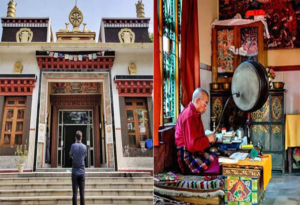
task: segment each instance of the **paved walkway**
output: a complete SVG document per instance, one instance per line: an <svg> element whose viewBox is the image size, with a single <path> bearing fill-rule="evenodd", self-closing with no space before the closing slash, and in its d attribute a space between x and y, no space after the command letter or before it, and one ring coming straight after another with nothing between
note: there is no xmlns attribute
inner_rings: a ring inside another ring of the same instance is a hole
<svg viewBox="0 0 300 205"><path fill-rule="evenodd" d="M285 175L277 174L273 174L272 172L272 177L267 187L266 196L265 200L263 201L263 205L300 205L300 173L294 174L283 174Z"/></svg>

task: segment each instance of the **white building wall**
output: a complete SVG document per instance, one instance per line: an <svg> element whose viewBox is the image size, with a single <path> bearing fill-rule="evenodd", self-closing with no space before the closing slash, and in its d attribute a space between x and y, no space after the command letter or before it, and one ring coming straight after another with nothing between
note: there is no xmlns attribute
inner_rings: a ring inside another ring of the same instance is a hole
<svg viewBox="0 0 300 205"><path fill-rule="evenodd" d="M34 149L36 128L37 110L38 98L39 78L39 74L40 70L37 64L36 57L35 53L29 53L25 54L19 53L8 53L4 54L0 53L0 74L14 74L14 64L19 61L23 66L22 74L34 74L37 76L37 80L35 84L35 88L33 90L32 99L31 114L30 127L29 142L29 146L28 150L29 152L28 159L25 166L25 169L33 169L34 153ZM2 157L1 155L0 160L0 169L16 169L17 160L12 160L16 158L13 156L8 156ZM2 163L2 161L6 161L6 163Z"/></svg>
<svg viewBox="0 0 300 205"><path fill-rule="evenodd" d="M284 89L286 89L285 94L285 114L300 114L300 71L287 71L285 72L276 72L276 78L275 76L274 82L284 82L285 84Z"/></svg>
<svg viewBox="0 0 300 205"><path fill-rule="evenodd" d="M114 64L111 70L112 86L113 100L114 118L115 128L116 146L117 154L118 170L153 170L153 157L123 157L123 150L121 132L120 128L121 128L120 114L119 105L119 99L118 90L116 89L116 85L113 81L114 75L129 75L128 69L129 63L135 63L137 67L137 75L153 75L153 53L149 52L144 52L142 48L131 53L116 53ZM153 129L152 127L148 129Z"/></svg>

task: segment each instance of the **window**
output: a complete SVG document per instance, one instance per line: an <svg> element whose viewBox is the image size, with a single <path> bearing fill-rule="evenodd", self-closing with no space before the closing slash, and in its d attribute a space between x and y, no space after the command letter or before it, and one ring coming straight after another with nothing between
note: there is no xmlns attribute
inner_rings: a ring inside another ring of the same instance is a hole
<svg viewBox="0 0 300 205"><path fill-rule="evenodd" d="M5 104L3 119L2 129L0 141L0 146L3 147L8 147L20 145L23 143L24 135L23 131L24 131L25 110L26 106L26 98L24 97L7 97Z"/></svg>
<svg viewBox="0 0 300 205"><path fill-rule="evenodd" d="M129 146L132 147L136 147L136 148L140 147L140 141L144 141L149 138L148 122L147 115L147 109L145 99L127 98L125 101L126 116L127 124L127 131Z"/></svg>
<svg viewBox="0 0 300 205"><path fill-rule="evenodd" d="M163 50L163 55L162 53L163 61L163 76L164 80L163 85L164 85L163 90L164 102L163 106L164 112L164 121L167 123L175 123L177 119L180 109L180 79L179 75L180 55L181 54L180 47L180 39L181 17L181 10L182 0L163 0L163 26L162 30L163 34L162 38Z"/></svg>

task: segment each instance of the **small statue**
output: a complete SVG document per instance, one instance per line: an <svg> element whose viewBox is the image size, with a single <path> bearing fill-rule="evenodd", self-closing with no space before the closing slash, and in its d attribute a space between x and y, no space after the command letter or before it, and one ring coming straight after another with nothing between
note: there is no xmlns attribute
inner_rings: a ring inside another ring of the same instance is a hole
<svg viewBox="0 0 300 205"><path fill-rule="evenodd" d="M263 146L261 145L260 138L258 141L257 147L259 150L258 149L259 155L262 155Z"/></svg>

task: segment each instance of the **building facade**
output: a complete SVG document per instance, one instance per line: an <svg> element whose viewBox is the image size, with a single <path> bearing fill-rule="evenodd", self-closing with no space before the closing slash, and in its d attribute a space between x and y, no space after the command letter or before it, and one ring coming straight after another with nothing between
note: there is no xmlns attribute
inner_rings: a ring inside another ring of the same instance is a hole
<svg viewBox="0 0 300 205"><path fill-rule="evenodd" d="M81 130L83 134L83 142L88 148L88 155L86 161L86 168L101 168L112 171L145 170L153 170L153 150L144 146L152 141L153 107L152 97L153 83L153 46L150 41L148 31L150 19L143 16L143 5L140 1L136 4L137 12L140 16L135 18L103 18L100 24L99 38L96 43L96 32L86 28L87 24L83 22L84 15L76 5L69 14L69 22L66 27L56 32L56 42L54 42L52 27L50 18L19 18L14 16L16 9L14 2L10 0L8 8L15 8L13 13L8 9L8 17L2 18L3 33L1 37L0 50L0 127L1 132L0 145L0 170L15 170L19 157L14 155L17 147L21 145L28 149L29 154L25 164L25 171L49 168L68 168L72 166L72 161L68 155L76 131Z"/></svg>

